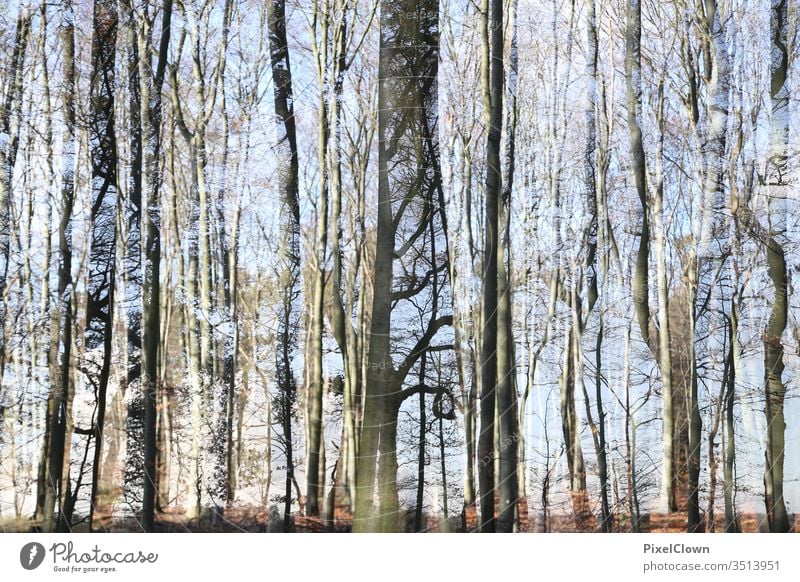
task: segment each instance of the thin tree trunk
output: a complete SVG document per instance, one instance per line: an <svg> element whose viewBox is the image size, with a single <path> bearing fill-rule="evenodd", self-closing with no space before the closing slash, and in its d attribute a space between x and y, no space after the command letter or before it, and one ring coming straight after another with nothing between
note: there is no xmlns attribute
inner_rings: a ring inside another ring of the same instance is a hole
<svg viewBox="0 0 800 582"><path fill-rule="evenodd" d="M93 17L94 31L92 49L92 66L90 136L92 164L92 185L91 240L87 294L87 321L85 333L85 349L88 355L99 348L102 354L98 364L95 357L88 358L83 368L96 392L96 416L93 429L94 448L89 526L91 532L97 503L106 408L106 396L111 365L115 282L117 203L117 161L114 111L115 91L115 62L117 27L117 8L115 0L95 0Z"/></svg>
<svg viewBox="0 0 800 582"><path fill-rule="evenodd" d="M281 397L281 408L280 412L284 443L286 450L286 472L284 517L284 529L289 530L292 499L292 487L294 466L292 436L293 403L296 397L296 391L292 360L294 356L297 323L296 300L298 295L300 251L300 217L298 183L298 160L296 122L294 116L292 76L287 41L285 0L270 0L268 7L268 20L271 68L273 84L274 109L276 120L276 151L279 180L281 225L280 276L281 310L279 317L278 344L276 363L278 374L278 387Z"/></svg>
<svg viewBox="0 0 800 582"><path fill-rule="evenodd" d="M394 264L412 251L415 258L423 258L426 250L426 236L429 226L435 234L447 232L442 206L441 170L439 166L436 111L439 41L437 0L427 0L423 5L407 0L399 3L386 0L381 3L381 34L378 101L378 206L371 323L365 389L364 419L358 453L354 531L396 531L401 527L397 478L397 417L403 401L421 390L430 391L424 384L401 390L406 378L429 348L431 341L441 327L452 325L452 315L435 316L441 299L435 283L429 297L433 314L426 328L399 365L393 362L391 329L392 309L397 302L417 298L426 287L419 288L414 284L395 289L406 280L394 276ZM449 269L445 260L432 266L431 277L439 277ZM373 502L377 478L380 504L377 516ZM400 228L407 235L399 242L395 238ZM433 227L438 216L442 227Z"/></svg>
<svg viewBox="0 0 800 582"><path fill-rule="evenodd" d="M735 504L735 454L736 450L734 413L737 367L739 363L739 343L738 323L739 319L738 306L734 300L729 325L728 354L726 354L728 375L726 379L726 387L724 399L724 425L723 482L723 491L725 510L725 532L730 533L738 533L740 529ZM737 294L741 293L741 287Z"/></svg>
<svg viewBox="0 0 800 582"><path fill-rule="evenodd" d="M306 474L307 486L305 512L308 516L320 515L320 498L325 484L319 481L323 425L323 340L324 328L323 315L325 284L325 268L327 253L329 207L329 169L327 163L329 143L329 125L327 95L327 77L330 12L329 0L314 3L312 49L316 62L317 80L319 84L317 132L317 154L319 178L319 191L316 209L316 230L313 247L313 285L309 319L308 364L306 406L307 446L307 465ZM319 25L319 41L317 30Z"/></svg>
<svg viewBox="0 0 800 582"><path fill-rule="evenodd" d="M419 395L419 424L418 447L417 472L417 484L415 514L415 531L420 532L424 530L423 516L424 512L424 498L425 476L426 452L427 421L426 416L426 393L421 391ZM419 380L421 384L425 384L425 375L427 358L427 354L423 354L421 360L420 367Z"/></svg>
<svg viewBox="0 0 800 582"><path fill-rule="evenodd" d="M636 460L636 423L631 405L630 375L631 361L631 330L629 325L626 329L625 338L623 376L625 399L624 407L625 411L625 425L624 429L625 437L626 455L625 453L628 509L632 532L639 532L639 510L637 480L635 458Z"/></svg>
<svg viewBox="0 0 800 582"><path fill-rule="evenodd" d="M441 476L443 517L445 522L445 531L450 531L449 516L448 486L445 447L446 445L444 436L443 417L440 416L439 421L439 440L440 448L439 452L440 458L440 468Z"/></svg>
<svg viewBox="0 0 800 582"><path fill-rule="evenodd" d="M36 510L35 514L38 519L43 520L45 513L45 504L48 485L48 454L50 447L50 429L53 415L55 411L55 397L57 391L53 389L58 379L57 360L56 352L58 344L56 319L52 308L54 303L50 290L50 279L53 256L52 226L53 210L52 195L46 197L46 209L47 239L44 251L44 262L41 280L42 311L49 341L45 353L48 369L48 378L51 388L46 407L45 418L45 432L41 449L38 473ZM46 151L47 191L52 191L55 176L52 119L52 107L49 74L47 64L47 6L43 3L40 10L41 33L38 50L42 65L43 89L43 101L45 121L44 136L44 144Z"/></svg>
<svg viewBox="0 0 800 582"><path fill-rule="evenodd" d="M20 128L22 127L21 108L24 90L23 81L25 58L31 27L32 12L28 3L21 3L18 12L14 42L11 58L7 66L7 87L4 101L0 105L0 397L2 397L2 390L6 361L6 347L8 317L6 302L10 260L12 224L11 209L13 193L13 177L19 145ZM2 406L0 406L0 437L3 431L2 420Z"/></svg>

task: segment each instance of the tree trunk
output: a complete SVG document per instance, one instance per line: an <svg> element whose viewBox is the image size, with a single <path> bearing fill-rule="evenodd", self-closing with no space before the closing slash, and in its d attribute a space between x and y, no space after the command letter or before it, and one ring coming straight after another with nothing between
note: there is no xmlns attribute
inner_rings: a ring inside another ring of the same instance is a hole
<svg viewBox="0 0 800 582"><path fill-rule="evenodd" d="M502 189L502 180L500 159L503 100L503 3L499 0L483 0L482 11L482 40L481 73L483 93L484 121L487 127L485 219L484 259L483 272L483 318L481 356L480 432L478 446L479 468L479 484L481 503L481 532L495 532L495 472L494 465L495 445L494 438L497 394L498 349L498 258L500 254L499 235L499 207Z"/></svg>
<svg viewBox="0 0 800 582"><path fill-rule="evenodd" d="M24 89L23 78L26 51L31 29L32 12L28 4L19 5L12 56L7 66L4 83L6 87L5 98L0 105L0 397L2 397L2 390L6 361L6 342L8 319L6 311L7 290L10 262L12 220L11 209L13 190L13 177L19 144L19 137L22 124L21 108ZM0 406L0 438L2 435L2 406Z"/></svg>
<svg viewBox="0 0 800 582"><path fill-rule="evenodd" d="M52 416L55 410L55 392L54 387L58 377L56 357L57 341L57 331L54 319L52 298L50 291L50 279L53 254L52 237L48 235L44 251L44 261L41 280L41 310L46 331L44 356L47 363L47 377L51 388L46 407L44 423L44 434L37 473L36 518L43 520L44 516L46 495L48 484L48 454L50 446L50 431ZM46 151L45 167L47 172L46 186L50 192L55 179L52 119L52 107L49 76L47 64L47 6L43 3L40 8L41 35L40 36L38 50L42 65L43 101L45 124L43 140ZM49 230L52 224L53 205L52 196L46 196L46 222ZM1 328L0 333L4 333Z"/></svg>
<svg viewBox="0 0 800 582"><path fill-rule="evenodd" d="M768 272L774 291L771 313L763 334L767 431L765 486L766 509L771 532L789 532L790 525L783 494L784 480L785 432L784 403L786 388L782 378L784 369L782 337L787 326L788 310L788 283L786 259L781 239L785 237L785 216L772 217L771 224L780 224L778 232L771 233L766 244ZM789 86L787 80L790 55L787 48L788 38L788 0L773 0L771 15L772 58L771 65L771 89L772 123L770 138L770 161L767 177L767 185L770 190L770 198L781 204L788 186L786 178L788 154L789 114Z"/></svg>
<svg viewBox="0 0 800 582"><path fill-rule="evenodd" d="M64 510L69 496L69 487L64 484L69 482L69 457L68 424L71 420L71 401L72 377L70 373L73 319L73 284L71 275L72 253L72 214L74 203L74 180L76 147L75 124L75 111L74 14L71 0L63 0L61 8L61 36L63 48L64 102L64 114L63 161L59 239L58 313L57 339L58 378L53 384L53 409L50 420L50 432L48 458L48 486L45 498L43 528L47 531L68 531L70 524L66 523Z"/></svg>
<svg viewBox="0 0 800 582"><path fill-rule="evenodd" d="M570 299L568 304L570 311L569 327L565 338L564 363L560 381L560 406L563 436L565 445L573 510L576 527L583 529L588 524L589 516L585 464L580 439L580 432L579 421L576 410L575 390L577 370L576 363L581 361L577 354L580 339L579 325L577 321L576 294L573 289L570 293Z"/></svg>
<svg viewBox="0 0 800 582"><path fill-rule="evenodd" d="M499 183L495 185L501 192L497 227L498 231L497 262L498 290L497 323L497 404L499 416L499 440L497 444L499 459L499 472L497 476L497 493L499 497L499 508L497 520L497 532L513 532L517 524L518 492L517 460L519 435L516 390L516 370L512 321L510 272L511 260L510 240L511 234L511 199L515 166L516 96L518 80L518 66L516 0L511 2L509 19L512 33L509 62L508 95L506 106L507 122L505 127L504 160L505 179L499 174ZM501 78L491 78L492 95L496 105L503 111L503 61L497 62L497 54L502 55L504 41L501 32L493 39L495 55L492 74ZM502 24L502 4L499 15L493 14ZM487 195L494 195L494 191L487 188Z"/></svg>
<svg viewBox="0 0 800 582"><path fill-rule="evenodd" d="M379 134L378 147L378 201L371 323L370 328L363 417L364 421L360 436L356 476L356 502L353 526L354 531L373 531L377 526L374 502L376 473L381 434L387 413L386 399L392 388L393 365L390 354L391 297L393 277L393 259L395 240L392 211L392 192L389 170L391 120L390 77L394 72L390 66L396 50L391 44L403 42L403 34L409 34L405 27L401 27L396 40L384 32L398 7L394 8L388 0L381 2L381 40L379 66L378 115Z"/></svg>
<svg viewBox="0 0 800 582"><path fill-rule="evenodd" d="M116 260L117 183L116 172L117 165L114 108L114 82L117 27L117 9L115 0L95 0L93 20L92 67L90 135L92 165L92 187L91 240L87 294L87 321L85 335L85 349L88 355L99 349L101 358L88 357L84 367L88 382L95 388L97 410L93 430L94 449L89 527L91 532L97 503L106 407L106 396L111 364Z"/></svg>
<svg viewBox="0 0 800 582"><path fill-rule="evenodd" d="M329 205L329 169L327 163L329 143L329 124L327 95L328 55L330 6L327 0L314 4L312 48L316 62L317 80L319 84L317 132L317 155L319 179L319 191L316 209L316 230L313 247L313 285L309 319L307 364L306 409L307 443L307 463L306 474L307 486L305 511L308 516L318 516L320 512L320 499L323 493L324 483L319 481L323 426L323 344L324 326L323 317L328 233Z"/></svg>
<svg viewBox="0 0 800 582"><path fill-rule="evenodd" d="M160 187L161 183L160 164L162 104L161 94L167 62L173 0L164 0L163 7L157 66L153 73L149 58L141 58L138 70L140 85L140 115L143 143L142 176L142 189L146 212L144 217L145 229L143 280L142 370L142 384L144 399L144 488L142 506L142 525L144 530L150 532L154 531L157 484L157 404L160 399L159 390L160 322L160 306L161 210ZM138 42L138 51L141 56L150 55L154 48L146 37L140 34Z"/></svg>
<svg viewBox="0 0 800 582"><path fill-rule="evenodd" d="M725 511L725 532L730 533L738 533L740 529L735 503L735 455L736 451L734 409L735 403L735 393L737 370L740 354L738 326L739 316L739 309L735 302L732 302L732 311L729 325L728 354L726 354L728 375L726 379L726 387L724 397L724 417L723 424L724 432L723 467L723 492ZM737 291L737 302L740 291Z"/></svg>
<svg viewBox="0 0 800 582"><path fill-rule="evenodd" d="M435 316L441 299L435 283L432 290L395 275L395 261L402 264L406 253L418 259L424 257L432 246L426 243L429 227L436 237L447 231L445 225L433 226L437 220L444 221L436 123L439 39L438 22L438 1L415 2L404 0L400 3L384 0L381 4L381 34L378 103L378 208L371 323L365 389L364 419L358 453L354 531L397 531L400 527L397 475L397 417L403 400L429 387L401 390L406 378L429 348L431 341L441 327L452 324L452 316ZM426 293L432 308L431 319L404 359L396 366L392 358L392 345L396 340L391 334L392 310L396 304L416 298L421 302ZM447 275L446 251L428 275L435 278ZM374 504L376 477L380 503L377 513ZM397 232L406 234L403 240L396 240Z"/></svg>
<svg viewBox="0 0 800 582"><path fill-rule="evenodd" d="M424 510L425 466L426 462L426 444L427 430L426 407L426 396L425 392L420 392L419 397L419 423L418 446L417 473L417 484L415 512L415 531L418 532L424 531L425 524L423 522ZM427 354L423 354L421 358L419 380L422 385L425 381L425 371L427 358Z"/></svg>
<svg viewBox="0 0 800 582"><path fill-rule="evenodd" d="M281 401L280 413L286 456L286 473L284 515L284 529L289 530L292 499L292 488L294 465L292 439L293 404L296 398L296 389L292 363L296 342L297 318L296 301L299 294L300 246L300 216L298 182L298 160L296 122L294 116L292 76L287 42L285 0L270 0L267 14L270 43L270 53L274 106L276 121L276 145L274 149L277 159L282 232L281 238L279 282L281 298L276 359L278 385Z"/></svg>
<svg viewBox="0 0 800 582"><path fill-rule="evenodd" d="M605 204L605 170L603 166L603 151L597 144L598 124L596 109L601 98L597 76L598 46L595 0L589 0L586 18L588 55L586 69L589 87L586 112L587 138L584 163L585 163L587 199L591 217L585 236L587 245L585 266L588 280L587 299L588 307L586 316L587 320L597 302L600 291L599 276L606 277L608 262L606 240L601 240L601 209ZM600 311L595 349L595 395L597 415L597 422L590 420L598 466L598 474L600 482L601 512L602 516L601 529L605 532L611 531L612 520L609 499L609 488L604 408L602 390L602 349L604 329L603 311ZM586 398L587 418L593 419L585 386L582 381Z"/></svg>

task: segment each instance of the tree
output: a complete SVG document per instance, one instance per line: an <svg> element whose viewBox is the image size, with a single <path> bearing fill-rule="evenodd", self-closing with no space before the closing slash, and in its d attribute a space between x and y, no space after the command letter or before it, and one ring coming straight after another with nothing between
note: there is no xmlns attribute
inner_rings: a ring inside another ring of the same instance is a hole
<svg viewBox="0 0 800 582"><path fill-rule="evenodd" d="M72 386L72 352L74 311L72 269L72 215L74 203L74 176L76 160L75 109L75 65L74 12L71 0L63 0L61 7L61 39L63 47L63 92L64 110L63 165L61 195L61 209L58 233L59 241L58 298L58 356L59 376L53 387L53 411L50 418L50 432L48 458L48 481L43 514L45 531L62 531L70 530L68 501L71 496L69 475L70 449L68 426L71 420ZM58 511L57 520L54 513L57 507Z"/></svg>
<svg viewBox="0 0 800 582"><path fill-rule="evenodd" d="M504 169L498 163L499 184L487 182L487 197L495 195L496 191L490 191L489 186L500 189L500 197L497 227L499 239L497 249L498 302L497 313L497 401L499 426L497 492L499 499L497 530L501 532L513 532L517 523L518 493L517 460L519 435L518 419L516 369L513 328L511 270L511 211L516 140L518 72L517 21L517 6L515 1L510 5L511 37L506 108L505 140L503 144ZM500 81L492 76L491 84L493 96L492 105L503 109L503 58L500 62L493 61L492 75L500 75ZM492 41L499 41L501 54L503 50L503 39L501 31L497 31L501 37ZM502 22L502 14L492 16ZM494 161L493 144L490 160ZM487 162L490 155L487 150Z"/></svg>
<svg viewBox="0 0 800 582"><path fill-rule="evenodd" d="M7 88L0 109L0 321L0 391L1 393L6 361L7 310L6 302L8 280L10 273L10 254L12 183L19 145L19 134L21 126L21 106L23 91L23 74L26 52L31 30L32 11L27 4L21 4L18 12L13 49L4 84ZM0 403L0 436L2 433L2 413L4 409Z"/></svg>
<svg viewBox="0 0 800 582"><path fill-rule="evenodd" d="M763 334L767 428L766 466L764 479L766 508L771 532L788 532L790 528L784 497L784 483L785 431L784 404L786 389L782 377L784 369L784 349L782 337L786 329L788 316L788 284L786 258L782 239L785 235L784 217L771 218L772 224L778 224L776 232L766 232L763 241L766 248L769 278L775 291L768 322ZM783 200L787 181L787 148L789 128L789 88L787 77L790 62L789 41L788 4L787 0L774 0L771 5L770 35L772 39L770 71L770 91L772 112L769 156L765 186L770 189L769 197L777 201Z"/></svg>
<svg viewBox="0 0 800 582"><path fill-rule="evenodd" d="M642 27L641 21L642 5L636 0L627 2L625 38L626 43L625 60L625 72L627 103L627 120L632 160L632 169L636 191L642 208L642 218L635 272L632 281L632 293L636 316L642 338L657 361L660 373L662 397L663 437L663 485L666 495L667 507L670 512L679 510L676 488L675 454L676 426L672 374L673 368L671 346L672 339L669 320L665 242L665 231L663 223L662 182L656 186L656 202L652 212L656 217L658 229L657 236L659 308L658 342L651 341L651 328L654 324L649 305L649 259L651 234L650 229L650 195L648 189L648 171L642 133L643 120L641 47Z"/></svg>
<svg viewBox="0 0 800 582"><path fill-rule="evenodd" d="M278 346L276 360L281 406L280 414L286 450L286 476L284 518L284 528L288 530L290 523L293 472L292 409L296 396L296 389L292 362L296 339L297 315L295 305L298 294L300 262L300 212L298 194L298 161L296 123L294 116L292 79L286 31L285 0L271 0L268 9L268 20L271 64L276 125L276 145L274 149L279 166L280 213L282 226L280 255L281 263L279 278L281 310L279 317Z"/></svg>
<svg viewBox="0 0 800 582"><path fill-rule="evenodd" d="M443 210L443 194L438 154L436 103L439 53L438 2L433 0L421 3L405 0L400 3L385 1L381 3L381 28L378 103L378 206L372 305L365 392L364 414L357 459L356 503L353 527L355 531L397 531L400 527L397 476L397 430L400 407L406 399L421 392L440 393L444 388L421 383L403 388L411 371L419 365L424 354L433 349L432 341L441 329L452 325L452 315L445 312L448 250L434 241L447 232ZM425 300L430 306L424 326L405 343L393 325L403 303ZM440 293L433 293L426 283L435 278ZM404 354L396 365L392 356L396 349ZM377 484L379 506L373 504ZM434 243L439 251L431 254Z"/></svg>
<svg viewBox="0 0 800 582"><path fill-rule="evenodd" d="M143 252L143 296L144 300L142 334L142 382L144 401L144 484L142 508L142 524L145 531L153 531L155 522L157 482L157 404L159 397L160 317L161 211L160 189L161 185L160 154L161 149L162 91L166 70L171 29L172 0L163 0L161 26L155 71L152 67L151 58L143 58L156 52L150 41L153 25L145 10L142 21L138 23L137 49L140 56L138 69L139 83L138 89L140 104L139 116L142 132L142 149L141 179L144 213L143 217L145 236Z"/></svg>
<svg viewBox="0 0 800 582"><path fill-rule="evenodd" d="M596 112L602 96L598 79L598 40L595 1L588 0L586 19L588 57L586 63L586 71L588 86L588 101L586 109L586 127L587 137L584 163L588 206L590 218L585 231L586 249L585 267L587 271L587 320L599 298L601 276L604 280L608 272L608 252L604 233L607 229L602 212L606 200L605 183L606 165L604 161L605 152L603 147L598 147L598 117ZM595 394L597 421L593 420L585 384L583 383L587 409L587 418L591 428L597 460L600 483L601 511L602 516L601 527L604 532L611 531L612 519L609 498L609 487L606 427L602 385L602 354L604 327L603 313L600 311L595 349Z"/></svg>
<svg viewBox="0 0 800 582"><path fill-rule="evenodd" d="M116 3L112 0L96 0L94 4L93 23L91 103L90 140L92 144L92 185L93 195L91 219L92 227L87 294L87 320L85 336L85 350L89 356L84 366L84 372L96 393L97 412L93 428L94 452L92 468L92 487L89 526L91 531L96 509L102 451L104 422L106 410L106 399L111 363L116 262L117 181L116 172L117 163L114 109L116 40L118 19ZM92 352L100 349L100 358L94 359Z"/></svg>
<svg viewBox="0 0 800 582"><path fill-rule="evenodd" d="M488 128L486 155L485 233L483 271L483 324L480 363L481 367L480 428L478 443L480 503L481 507L481 532L495 532L495 481L494 466L495 450L494 433L497 397L498 359L498 257L502 258L498 228L500 224L499 208L502 183L500 159L503 93L503 4L498 0L484 0L482 7L482 36L481 72L484 113L484 122Z"/></svg>

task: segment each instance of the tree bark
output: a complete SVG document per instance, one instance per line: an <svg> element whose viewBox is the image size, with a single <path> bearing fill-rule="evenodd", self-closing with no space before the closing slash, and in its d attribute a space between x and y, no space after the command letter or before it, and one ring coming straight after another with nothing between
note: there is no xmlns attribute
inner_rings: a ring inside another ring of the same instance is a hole
<svg viewBox="0 0 800 582"><path fill-rule="evenodd" d="M142 526L145 531L154 532L157 488L157 434L159 390L160 324L161 203L160 194L161 178L160 163L162 107L162 90L166 69L171 28L172 0L164 0L156 71L151 70L150 59L140 58L138 70L140 85L140 116L143 142L142 183L143 202L146 212L143 218L145 230L143 277L142 376L142 384L144 399L144 487L142 507ZM141 56L150 55L154 49L145 35L139 34L138 51ZM146 30L149 34L151 27L149 23Z"/></svg>
<svg viewBox="0 0 800 582"><path fill-rule="evenodd" d="M70 447L68 436L68 426L71 421L72 378L71 374L74 308L72 269L72 216L74 204L74 177L76 165L75 100L76 80L75 65L74 12L72 0L62 0L61 11L60 33L63 49L63 91L64 113L63 158L60 219L58 233L59 240L57 356L59 377L53 385L53 410L50 420L50 432L48 458L48 486L45 498L43 528L47 531L68 531L72 525L67 522L67 506L70 495L69 483Z"/></svg>
<svg viewBox="0 0 800 582"><path fill-rule="evenodd" d="M13 49L7 71L5 98L0 106L0 396L1 398L6 361L7 314L6 309L7 289L10 264L11 238L11 207L13 192L13 177L19 145L19 137L22 124L21 107L24 90L23 77L26 52L31 29L32 12L27 2L19 6ZM0 436L2 436L2 413L3 409L0 405Z"/></svg>
<svg viewBox="0 0 800 582"><path fill-rule="evenodd" d="M331 14L330 0L324 0L313 4L312 25L312 50L316 63L317 80L319 84L317 132L317 151L319 190L316 208L316 230L314 239L312 264L313 270L312 295L310 303L308 355L307 353L306 395L307 459L306 476L307 486L305 511L308 516L320 515L320 499L323 493L324 483L319 480L322 456L320 450L324 445L322 437L323 429L323 344L324 326L323 315L328 235L329 205L329 168L327 162L330 135L328 93L328 51Z"/></svg>
<svg viewBox="0 0 800 582"><path fill-rule="evenodd" d="M428 287L395 274L395 263L410 267L402 261L407 254L416 258L427 257L427 233L429 228L439 236L445 232L436 124L439 39L437 0L392 2L385 0L381 3L381 29L378 102L378 192L377 231L371 321L365 389L364 419L359 446L357 465L356 508L353 527L355 531L396 531L401 528L397 479L397 417L403 401L419 391L402 387L409 374L429 348L433 338L442 327L452 325L452 315L434 316L442 299L435 289L428 295ZM424 297L432 304L432 317L403 360L398 365L392 360L393 346L399 340L392 335L392 312L397 303ZM448 270L446 251L425 277L445 277ZM373 504L377 478L379 506ZM401 230L406 235L402 241L395 238Z"/></svg>
<svg viewBox="0 0 800 582"><path fill-rule="evenodd" d="M516 365L514 355L511 294L511 200L515 167L516 125L517 112L516 97L518 81L518 65L516 1L510 3L509 20L512 34L510 47L506 115L503 169L505 176L500 173L498 184L491 184L500 190L497 228L498 232L497 261L498 291L497 322L497 403L499 418L499 439L497 446L499 461L499 472L497 476L497 492L499 499L499 509L496 523L498 532L513 532L517 524L518 495L517 462L519 431L516 385ZM495 105L503 109L503 98L500 94L503 90L503 38L501 32L499 39L493 38L495 55L492 73L491 86ZM502 22L502 13L492 16ZM487 196L496 194L487 187ZM500 62L497 62L498 47L501 55Z"/></svg>
<svg viewBox="0 0 800 582"><path fill-rule="evenodd" d="M766 509L771 532L789 532L790 525L783 494L784 481L785 433L784 403L786 388L782 378L784 369L782 337L787 326L788 310L788 282L785 252L780 240L784 236L785 216L780 216L770 222L780 224L780 231L770 235L766 245L768 272L774 291L771 313L763 334L767 431L765 486ZM771 87L772 122L770 145L770 163L768 168L767 181L771 198L782 201L788 187L786 178L788 153L789 115L789 86L787 80L790 56L788 49L788 0L772 0L770 33L772 38Z"/></svg>
<svg viewBox="0 0 800 582"><path fill-rule="evenodd" d="M483 0L482 17L482 40L481 72L483 92L484 122L487 127L485 215L485 230L483 276L483 299L482 310L483 318L481 356L480 432L478 442L480 503L481 507L480 523L482 532L494 532L496 527L495 506L495 444L494 440L497 394L498 352L498 298L499 212L502 184L500 159L503 100L503 3L498 0Z"/></svg>

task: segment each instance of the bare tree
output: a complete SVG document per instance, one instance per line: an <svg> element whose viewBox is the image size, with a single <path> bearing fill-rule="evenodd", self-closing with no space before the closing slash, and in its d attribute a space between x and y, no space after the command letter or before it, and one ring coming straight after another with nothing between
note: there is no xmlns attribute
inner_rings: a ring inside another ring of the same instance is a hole
<svg viewBox="0 0 800 582"><path fill-rule="evenodd" d="M298 196L298 161L296 123L294 117L292 80L286 30L286 8L284 0L271 0L268 11L268 20L271 63L277 136L275 150L279 165L281 222L283 229L281 235L281 265L280 269L281 311L279 318L278 345L276 359L281 406L280 414L286 450L286 478L284 516L284 528L288 530L290 523L293 472L294 468L292 436L292 408L297 395L292 364L298 315L295 308L298 290L300 264L300 212Z"/></svg>
<svg viewBox="0 0 800 582"><path fill-rule="evenodd" d="M767 430L766 468L764 481L766 508L771 532L787 532L790 528L784 496L784 483L785 431L784 404L786 389L782 379L784 368L784 349L782 338L787 326L788 310L788 282L785 252L781 240L785 235L784 216L771 217L771 224L776 225L777 231L766 233L765 240L769 275L775 293L769 318L763 337L765 353L764 357ZM770 140L770 152L765 185L770 189L770 197L782 205L787 181L787 148L789 128L789 88L787 77L790 61L789 40L788 2L784 0L774 0L771 5L770 35L772 39L770 89L772 112Z"/></svg>
<svg viewBox="0 0 800 582"><path fill-rule="evenodd" d="M92 186L93 194L91 218L92 229L87 292L87 320L85 338L86 361L83 371L96 394L96 411L93 429L94 453L92 468L92 485L89 525L91 531L97 502L108 386L112 353L115 280L117 203L117 160L114 110L116 41L118 16L116 3L112 0L95 0L93 22L92 65L90 139L92 146ZM93 352L100 350L99 359Z"/></svg>

